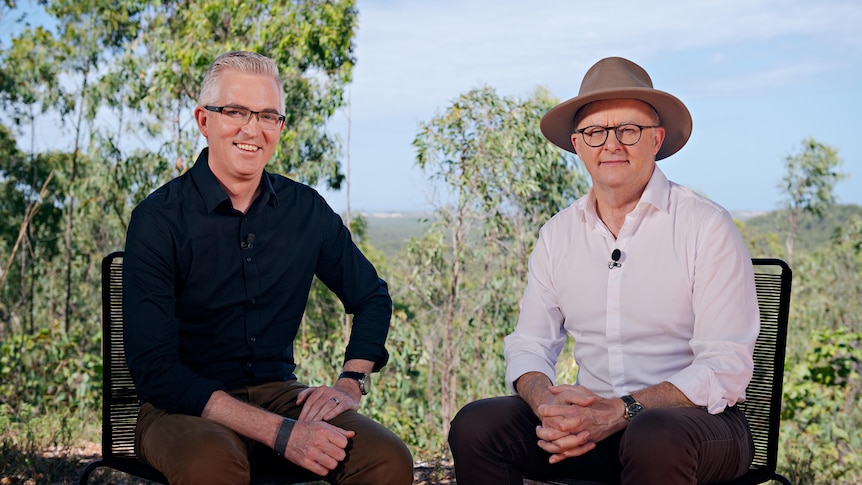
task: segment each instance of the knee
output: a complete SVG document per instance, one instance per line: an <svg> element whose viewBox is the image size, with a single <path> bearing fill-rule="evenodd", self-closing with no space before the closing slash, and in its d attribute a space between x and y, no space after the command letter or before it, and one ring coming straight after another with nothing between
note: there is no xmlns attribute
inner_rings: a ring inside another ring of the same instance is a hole
<svg viewBox="0 0 862 485"><path fill-rule="evenodd" d="M674 413L672 409L651 409L645 411L630 423L622 437L619 451L621 462L624 464L639 460L644 460L654 463L664 460L679 462L683 456L691 453L691 448L686 435L686 427L681 425L679 416Z"/></svg>
<svg viewBox="0 0 862 485"><path fill-rule="evenodd" d="M403 441L391 431L380 425L369 420L365 420L364 432L357 431L356 436L352 439L348 449L348 457L342 468L336 471L334 478L338 483L353 484L408 485L413 483L413 461L411 453Z"/></svg>
<svg viewBox="0 0 862 485"><path fill-rule="evenodd" d="M387 471L385 472L391 476L391 481L386 483L401 484L411 484L413 481L413 458L408 448L402 440L393 434L389 434L386 439L378 440L373 445L377 452L377 456L381 463L380 468Z"/></svg>
<svg viewBox="0 0 862 485"><path fill-rule="evenodd" d="M485 449L495 442L495 438L501 429L501 423L512 422L507 418L510 406L519 404L516 400L501 398L490 398L472 402L464 406L456 415L451 422L448 440L452 454L465 456L473 451Z"/></svg>
<svg viewBox="0 0 862 485"><path fill-rule="evenodd" d="M174 461L178 465L168 476L170 483L243 484L250 483L250 467L244 447L239 449L236 443L219 440L201 440L196 446L179 449Z"/></svg>
<svg viewBox="0 0 862 485"><path fill-rule="evenodd" d="M484 435L483 430L478 429L485 421L480 419L486 406L484 401L474 401L464 406L456 415L451 422L448 438L449 445L453 453L461 452L462 450L473 448L473 444L477 441L481 441L480 435Z"/></svg>

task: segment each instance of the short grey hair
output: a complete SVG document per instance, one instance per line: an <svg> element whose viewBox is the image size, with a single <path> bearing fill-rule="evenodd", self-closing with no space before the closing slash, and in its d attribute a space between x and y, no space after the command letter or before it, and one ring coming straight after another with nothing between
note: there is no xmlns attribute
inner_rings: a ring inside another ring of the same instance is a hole
<svg viewBox="0 0 862 485"><path fill-rule="evenodd" d="M236 71L241 73L267 75L275 79L278 85L281 102L281 113L285 112L283 86L278 67L272 59L254 52L242 51L231 51L221 55L213 61L205 73L202 83L198 101L201 106L213 104L219 95L219 82L222 75L225 71Z"/></svg>

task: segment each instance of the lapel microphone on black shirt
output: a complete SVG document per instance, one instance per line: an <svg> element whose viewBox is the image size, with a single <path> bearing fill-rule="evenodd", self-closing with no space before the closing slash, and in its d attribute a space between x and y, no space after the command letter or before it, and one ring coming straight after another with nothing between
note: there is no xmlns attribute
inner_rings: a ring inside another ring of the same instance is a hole
<svg viewBox="0 0 862 485"><path fill-rule="evenodd" d="M252 233L250 233L246 236L246 240L241 242L241 249L250 249L253 247L253 243L256 236Z"/></svg>
<svg viewBox="0 0 862 485"><path fill-rule="evenodd" d="M621 251L618 249L614 249L611 254L611 261L608 262L608 268L611 269L618 268L622 266L619 262L621 255Z"/></svg>

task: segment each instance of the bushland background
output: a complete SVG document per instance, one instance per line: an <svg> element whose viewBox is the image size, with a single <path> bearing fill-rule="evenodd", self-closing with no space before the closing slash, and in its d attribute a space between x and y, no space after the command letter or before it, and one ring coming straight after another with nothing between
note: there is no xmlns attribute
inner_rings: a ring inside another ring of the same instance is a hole
<svg viewBox="0 0 862 485"><path fill-rule="evenodd" d="M349 187L349 151L345 162L342 141L326 132L326 121L343 105L353 66L352 47L357 13L352 0L264 3L206 0L197 2L48 0L40 2L57 23L56 29L25 27L0 54L0 260L0 483L64 483L76 481L82 463L98 452L101 395L99 260L110 251L121 249L131 209L154 188L189 169L200 142L190 115L203 71L215 56L229 49L255 50L273 57L283 70L288 111L284 139L269 168L310 184L337 189ZM362 411L391 428L408 443L422 472L421 483L451 483L450 456L445 440L451 417L470 400L505 393L501 338L514 328L529 254L541 223L588 190L588 178L577 159L550 147L537 130L539 118L558 101L540 87L526 97L501 96L489 85L466 91L416 128L414 161L443 194L436 205L422 214L351 214L349 208L343 215L356 240L391 286L395 307L388 343L392 362L375 378L374 391L362 402ZM783 257L794 269L779 469L797 484L862 482L862 407L858 406L862 385L862 206L839 204L832 189L845 178L839 149L808 138L789 148L783 172L764 184L778 184L784 198L778 210L759 214L737 214L738 226L753 256ZM312 384L330 384L339 368L350 323L337 299L316 282L296 345L300 378ZM48 119L74 141L72 150L35 151L26 134ZM558 366L563 380L573 380L577 366L566 353ZM0 15L15 15L13 0L0 2ZM96 479L117 482L117 478L104 473Z"/></svg>

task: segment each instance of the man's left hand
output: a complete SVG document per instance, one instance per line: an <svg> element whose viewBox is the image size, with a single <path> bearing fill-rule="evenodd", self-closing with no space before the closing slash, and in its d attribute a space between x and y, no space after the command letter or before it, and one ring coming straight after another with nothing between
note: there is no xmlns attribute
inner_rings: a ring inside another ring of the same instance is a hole
<svg viewBox="0 0 862 485"><path fill-rule="evenodd" d="M348 392L337 387L320 386L318 387L310 387L300 392L297 398L297 404L303 406L302 410L297 420L320 421L327 421L348 410L358 410L358 399L354 399Z"/></svg>
<svg viewBox="0 0 862 485"><path fill-rule="evenodd" d="M538 411L542 424L536 429L540 447L551 454L550 463L557 463L567 458L581 455L595 448L595 444L622 429L625 425L622 415L622 403L617 400L603 398L582 386L560 385L549 387L550 392L555 396L554 404L539 405Z"/></svg>

